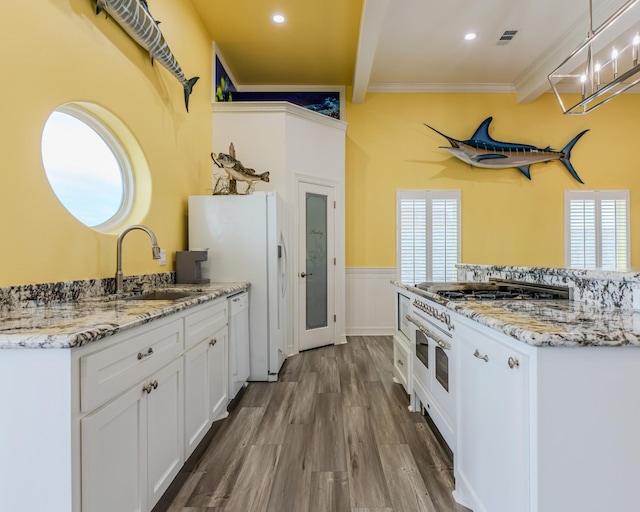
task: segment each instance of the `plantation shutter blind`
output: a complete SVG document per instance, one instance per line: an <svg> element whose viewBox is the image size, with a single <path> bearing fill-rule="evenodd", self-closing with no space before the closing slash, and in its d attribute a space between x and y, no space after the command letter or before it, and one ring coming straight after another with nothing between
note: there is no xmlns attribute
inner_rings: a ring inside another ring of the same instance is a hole
<svg viewBox="0 0 640 512"><path fill-rule="evenodd" d="M629 191L565 191L565 262L568 267L575 268L613 270L627 270L630 261L629 250Z"/></svg>
<svg viewBox="0 0 640 512"><path fill-rule="evenodd" d="M460 191L398 191L397 193L397 247L398 277L401 282L408 284L415 284L426 281L453 281L458 277L455 265L459 260L460 254Z"/></svg>
<svg viewBox="0 0 640 512"><path fill-rule="evenodd" d="M628 266L627 257L627 234L626 201L621 199L603 199L600 203L601 235L602 241L602 259L601 268L608 270L626 270Z"/></svg>
<svg viewBox="0 0 640 512"><path fill-rule="evenodd" d="M455 265L458 261L458 201L453 198L447 198L437 199L433 198L431 203L432 213L431 219L432 231L432 245L431 249L432 261L432 281L455 281L457 278L457 273Z"/></svg>
<svg viewBox="0 0 640 512"><path fill-rule="evenodd" d="M571 199L569 207L570 209L570 261L569 266L572 268L596 268L596 224L595 203L595 199Z"/></svg>

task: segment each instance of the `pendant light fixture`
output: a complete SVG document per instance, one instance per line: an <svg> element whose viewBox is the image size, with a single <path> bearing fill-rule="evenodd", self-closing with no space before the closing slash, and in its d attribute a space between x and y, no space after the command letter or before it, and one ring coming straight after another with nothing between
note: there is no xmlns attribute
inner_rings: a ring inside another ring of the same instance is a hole
<svg viewBox="0 0 640 512"><path fill-rule="evenodd" d="M594 30L593 23L592 0L589 0L589 30L585 41L574 50L547 78L564 114L571 115L586 114L640 83L640 66L637 61L640 43L640 0L629 0L602 24ZM575 102L576 93L580 98Z"/></svg>

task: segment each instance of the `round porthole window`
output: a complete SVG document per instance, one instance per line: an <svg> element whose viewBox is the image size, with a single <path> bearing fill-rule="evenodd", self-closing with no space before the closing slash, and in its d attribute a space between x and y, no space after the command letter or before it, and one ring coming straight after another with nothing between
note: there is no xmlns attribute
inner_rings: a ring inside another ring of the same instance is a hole
<svg viewBox="0 0 640 512"><path fill-rule="evenodd" d="M97 116L78 105L66 104L56 109L48 118L44 127L41 146L43 163L47 178L55 194L62 204L74 217L87 226L100 231L111 231L123 222L131 210L133 194L133 177L130 160L123 146L115 135Z"/></svg>

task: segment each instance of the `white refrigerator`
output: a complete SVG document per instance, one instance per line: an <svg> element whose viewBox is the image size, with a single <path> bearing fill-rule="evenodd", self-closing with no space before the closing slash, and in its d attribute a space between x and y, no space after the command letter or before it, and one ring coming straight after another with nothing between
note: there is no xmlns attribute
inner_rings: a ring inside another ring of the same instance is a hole
<svg viewBox="0 0 640 512"><path fill-rule="evenodd" d="M289 311L288 268L288 222L285 202L274 192L255 192L250 195L218 196L189 196L189 250L208 249L208 260L201 262L202 276L214 282L250 281L249 296L250 381L276 381L278 373L286 357L290 317Z"/></svg>

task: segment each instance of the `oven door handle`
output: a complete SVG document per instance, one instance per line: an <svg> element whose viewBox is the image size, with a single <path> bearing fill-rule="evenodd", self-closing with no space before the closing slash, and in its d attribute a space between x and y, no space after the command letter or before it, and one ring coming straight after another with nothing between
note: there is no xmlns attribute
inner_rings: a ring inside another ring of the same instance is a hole
<svg viewBox="0 0 640 512"><path fill-rule="evenodd" d="M425 336L432 339L443 349L447 350L451 350L451 345L449 342L445 341L434 335L426 328L410 315L407 314L405 318L410 322L414 324Z"/></svg>

